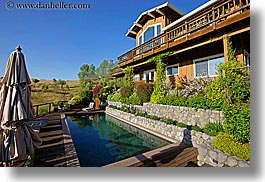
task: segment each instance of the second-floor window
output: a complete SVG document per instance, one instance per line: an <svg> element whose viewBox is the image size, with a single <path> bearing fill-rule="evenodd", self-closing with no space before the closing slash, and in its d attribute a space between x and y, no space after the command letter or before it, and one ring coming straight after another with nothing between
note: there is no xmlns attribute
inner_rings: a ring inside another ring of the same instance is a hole
<svg viewBox="0 0 265 182"><path fill-rule="evenodd" d="M140 45L148 41L157 36L161 34L161 24L158 24L150 26L142 33L143 34L139 36L138 41L138 45Z"/></svg>

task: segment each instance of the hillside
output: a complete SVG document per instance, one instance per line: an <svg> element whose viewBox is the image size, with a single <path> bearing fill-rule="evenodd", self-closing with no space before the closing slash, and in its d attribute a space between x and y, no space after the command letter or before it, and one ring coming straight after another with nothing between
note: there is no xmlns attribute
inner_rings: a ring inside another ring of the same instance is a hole
<svg viewBox="0 0 265 182"><path fill-rule="evenodd" d="M59 81L47 80L41 80L37 83L31 83L32 97L32 101L33 105L38 104L56 101L60 101L64 100L69 101L73 96L77 95L78 91L80 87L79 80L73 81L66 81L66 85L61 85Z"/></svg>

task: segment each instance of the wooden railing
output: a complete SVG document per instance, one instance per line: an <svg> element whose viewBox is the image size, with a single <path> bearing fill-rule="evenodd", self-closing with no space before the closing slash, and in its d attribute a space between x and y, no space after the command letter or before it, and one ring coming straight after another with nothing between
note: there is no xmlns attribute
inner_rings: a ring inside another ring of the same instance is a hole
<svg viewBox="0 0 265 182"><path fill-rule="evenodd" d="M110 70L110 75L112 75L116 73L122 72L123 70L119 67L115 67L111 69Z"/></svg>
<svg viewBox="0 0 265 182"><path fill-rule="evenodd" d="M33 105L33 107L35 110L35 116L36 118L39 117L40 113L39 113L39 108L42 106L46 106L47 108L45 110L47 109L47 113L45 112L46 113L41 113L42 114L50 114L51 112L52 107L52 103L50 101L49 103L45 103ZM65 103L69 101L67 101L57 101L60 103Z"/></svg>
<svg viewBox="0 0 265 182"><path fill-rule="evenodd" d="M224 20L230 16L237 13L245 11L250 9L250 0L222 0L218 1L206 10L203 11L205 13L199 12L184 20L175 25L171 30L168 30L162 34L137 47L119 57L118 56L119 64L127 64L133 62L135 58L142 58L145 53L151 53L155 50L163 46L167 46L168 48L169 43L175 41L184 36L188 36L193 33L197 31L211 26L215 29L215 25Z"/></svg>

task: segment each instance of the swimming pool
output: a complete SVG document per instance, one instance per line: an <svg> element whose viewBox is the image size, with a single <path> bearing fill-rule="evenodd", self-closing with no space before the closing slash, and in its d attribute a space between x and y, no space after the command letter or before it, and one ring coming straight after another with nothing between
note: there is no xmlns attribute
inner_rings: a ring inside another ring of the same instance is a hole
<svg viewBox="0 0 265 182"><path fill-rule="evenodd" d="M145 152L159 148L163 146L171 144L171 142L158 137L147 132L137 128L117 119L103 113L101 114L96 114L88 116L79 116L77 117L69 116L66 118L71 134L72 139L75 146L79 161L81 167L99 167L131 157Z"/></svg>

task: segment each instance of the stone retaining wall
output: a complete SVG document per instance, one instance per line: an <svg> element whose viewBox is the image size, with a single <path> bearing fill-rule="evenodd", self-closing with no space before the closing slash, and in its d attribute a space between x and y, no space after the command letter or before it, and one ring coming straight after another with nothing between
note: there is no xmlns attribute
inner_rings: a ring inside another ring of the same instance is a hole
<svg viewBox="0 0 265 182"><path fill-rule="evenodd" d="M202 128L208 123L218 122L222 123L224 120L224 116L222 111L208 110L199 109L197 110L194 108L185 107L179 106L175 106L156 104L144 103L143 106L129 105L123 104L119 102L109 102L109 105L112 105L121 108L122 106L126 106L144 113L146 113L149 115L153 115L162 118L175 120L186 124L196 125L202 127Z"/></svg>
<svg viewBox="0 0 265 182"><path fill-rule="evenodd" d="M173 140L186 143L186 144L191 145L197 148L199 154L197 158L198 160L198 165L203 165L204 163L208 164L212 166L216 166L221 167L225 165L231 167L249 167L250 163L242 160L236 157L225 154L222 151L214 149L211 146L212 140L216 137L209 136L204 133L199 132L185 128L178 127L174 125L169 125L163 122L142 117L129 113L124 112L119 110L108 107L106 107L106 113L131 123L142 128L155 132L153 134L157 133L165 136ZM118 105L114 105L118 107Z"/></svg>

